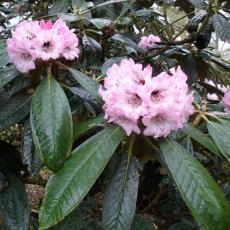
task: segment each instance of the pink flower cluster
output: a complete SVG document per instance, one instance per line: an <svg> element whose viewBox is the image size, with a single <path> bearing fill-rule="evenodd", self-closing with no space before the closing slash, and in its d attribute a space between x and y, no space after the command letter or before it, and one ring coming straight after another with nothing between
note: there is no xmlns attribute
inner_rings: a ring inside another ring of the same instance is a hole
<svg viewBox="0 0 230 230"><path fill-rule="evenodd" d="M70 31L66 24L63 20L59 19L53 25L51 21L46 22L43 20L39 21L32 21L30 22L24 21L18 24L15 30L12 30L12 38L7 38L7 51L10 58L10 62L14 64L19 71L26 74L29 70L35 69L35 63L36 59L40 59L46 61L63 57L68 60L72 60L78 57L79 53L78 44L78 39L72 28Z"/></svg>
<svg viewBox="0 0 230 230"><path fill-rule="evenodd" d="M155 77L152 77L152 68L148 65L144 70L141 64L136 64L132 59L126 60L127 59L121 61L120 65L115 64L107 70L107 76L104 81L104 87L99 87L99 92L105 102L103 107L105 111L105 118L110 122L120 125L126 132L128 136L133 132L140 134L142 129L144 129L143 134L147 136L153 135L156 139L161 136L166 136L173 130L177 130L182 127L186 121L186 116L192 114L194 110L192 103L194 99L192 93L188 95L188 85L186 84L187 76L182 71L180 67L171 69L169 74L164 72Z"/></svg>
<svg viewBox="0 0 230 230"><path fill-rule="evenodd" d="M152 35L147 36L143 36L141 39L141 40L138 44L138 46L142 49L146 51L154 46L156 42L161 42L161 39L157 36L150 34Z"/></svg>
<svg viewBox="0 0 230 230"><path fill-rule="evenodd" d="M230 90L225 93L223 98L222 99L223 105L224 103L224 108L225 112L230 114Z"/></svg>

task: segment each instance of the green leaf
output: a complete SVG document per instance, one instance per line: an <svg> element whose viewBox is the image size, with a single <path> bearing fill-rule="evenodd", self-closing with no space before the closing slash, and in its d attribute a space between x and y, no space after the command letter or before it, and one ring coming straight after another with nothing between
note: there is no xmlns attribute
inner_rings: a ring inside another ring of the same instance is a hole
<svg viewBox="0 0 230 230"><path fill-rule="evenodd" d="M59 171L51 177L47 185L44 199L40 211L39 217L40 229L46 229L60 221L74 209L75 209L85 196L103 170L115 150L124 136L124 132L120 127L114 126L110 126L95 135L76 148L69 159Z"/></svg>
<svg viewBox="0 0 230 230"><path fill-rule="evenodd" d="M201 131L198 129L194 127L190 124L186 124L183 129L183 132L205 147L218 156L220 155L220 151L219 150L211 138L210 138Z"/></svg>
<svg viewBox="0 0 230 230"><path fill-rule="evenodd" d="M64 163L68 157L69 157L72 145L72 119L71 110L69 105L68 100L62 88L56 81L52 76L48 76L41 82L36 91L32 99L30 120L33 137L37 152L42 160L48 167L54 171L57 171Z"/></svg>
<svg viewBox="0 0 230 230"><path fill-rule="evenodd" d="M58 15L60 13L66 13L68 12L68 8L70 4L70 1L68 0L56 0L50 9L49 8L48 15Z"/></svg>
<svg viewBox="0 0 230 230"><path fill-rule="evenodd" d="M226 120L219 120L217 121L209 121L207 122L207 126L208 130L214 141L217 146L222 154L227 160L229 163L230 161L230 121Z"/></svg>
<svg viewBox="0 0 230 230"><path fill-rule="evenodd" d="M167 166L170 171L177 186L182 196L189 208L193 215L204 230L220 230L227 229L229 225L230 211L228 203L224 195L208 172L201 164L184 149L181 145L174 141L169 139L164 139L160 141L161 151Z"/></svg>
<svg viewBox="0 0 230 230"><path fill-rule="evenodd" d="M128 58L125 56L123 57L117 57L111 58L105 61L101 67L101 70L102 74L105 74L108 68L109 68L114 64L118 64L122 61L121 60Z"/></svg>
<svg viewBox="0 0 230 230"><path fill-rule="evenodd" d="M22 94L13 97L8 100L4 100L0 101L0 132L1 132L20 121L29 114L30 109L31 95L27 94Z"/></svg>
<svg viewBox="0 0 230 230"><path fill-rule="evenodd" d="M71 22L79 20L78 19L77 15L73 13L61 13L57 15L59 16L58 17L66 22Z"/></svg>
<svg viewBox="0 0 230 230"><path fill-rule="evenodd" d="M131 230L155 230L155 229L154 225L152 221L142 219L140 216L136 215L135 215L132 225Z"/></svg>
<svg viewBox="0 0 230 230"><path fill-rule="evenodd" d="M228 41L226 40L230 39L230 23L223 15L216 13L217 14L213 14L212 17L213 27L214 25L215 30L222 41Z"/></svg>
<svg viewBox="0 0 230 230"><path fill-rule="evenodd" d="M111 4L125 2L130 1L128 0L109 0L107 1L102 3L95 6L89 10L85 11L84 13L85 13L98 8L101 7Z"/></svg>
<svg viewBox="0 0 230 230"><path fill-rule="evenodd" d="M128 155L123 155L119 164L113 176L110 181L105 194L103 209L102 216L102 223L103 229L111 230L124 229L130 229L131 227L135 212L138 188L139 179L138 172L139 166L137 160L134 158L128 159Z"/></svg>
<svg viewBox="0 0 230 230"><path fill-rule="evenodd" d="M39 173L41 165L42 164L40 159L36 152L32 136L32 132L29 119L25 122L24 129L23 138L22 142L23 150L22 156L23 154L23 162L26 166L27 164L28 171L31 177L38 178L39 178Z"/></svg>
<svg viewBox="0 0 230 230"><path fill-rule="evenodd" d="M1 49L0 50L0 68L6 66L9 62L9 57L7 53L5 48Z"/></svg>
<svg viewBox="0 0 230 230"><path fill-rule="evenodd" d="M128 46L129 46L135 50L136 50L141 53L143 53L143 50L132 40L126 36L124 35L119 34L115 34L112 38L111 36L111 39L118 41L127 45Z"/></svg>
<svg viewBox="0 0 230 230"><path fill-rule="evenodd" d="M196 64L193 56L191 54L186 57L186 61L184 69L184 71L188 77L187 82L188 85L191 85L196 82L197 75L196 70Z"/></svg>
<svg viewBox="0 0 230 230"><path fill-rule="evenodd" d="M119 18L123 16L124 14L130 10L132 6L135 2L135 0L129 0L131 1L127 2L121 10Z"/></svg>
<svg viewBox="0 0 230 230"><path fill-rule="evenodd" d="M4 191L0 193L0 207L3 218L4 223L9 230L28 230L29 226L29 214L30 216L29 205L27 195L27 194L23 185L17 178L16 176L12 174L8 174L9 185Z"/></svg>
<svg viewBox="0 0 230 230"><path fill-rule="evenodd" d="M102 53L102 48L100 44L95 40L92 38L88 36L84 35L82 39L82 42L85 56L87 64L90 65L99 65L100 61L101 63Z"/></svg>
<svg viewBox="0 0 230 230"><path fill-rule="evenodd" d="M112 22L111 20L103 18L93 18L89 20L96 28L100 30L104 28L109 26Z"/></svg>
<svg viewBox="0 0 230 230"><path fill-rule="evenodd" d="M196 7L198 8L202 8L206 5L203 0L187 0Z"/></svg>
<svg viewBox="0 0 230 230"><path fill-rule="evenodd" d="M68 68L68 69L72 75L79 83L81 85L98 101L101 105L102 103L102 99L98 92L99 86L100 84L88 76L79 71L72 68Z"/></svg>
<svg viewBox="0 0 230 230"><path fill-rule="evenodd" d="M86 132L94 128L99 126L103 126L104 124L104 118L101 116L97 116L99 117L92 118L88 120L82 122L74 123L73 126L73 138L76 139L83 135Z"/></svg>
<svg viewBox="0 0 230 230"><path fill-rule="evenodd" d="M20 72L16 70L16 68L12 65L10 66L6 66L8 67L2 68L0 70L0 88L1 88L7 84L16 77L20 74Z"/></svg>
<svg viewBox="0 0 230 230"><path fill-rule="evenodd" d="M80 210L76 209L68 215L65 219L55 226L50 228L50 230L81 230L89 224L90 222L86 215L87 214L82 213Z"/></svg>

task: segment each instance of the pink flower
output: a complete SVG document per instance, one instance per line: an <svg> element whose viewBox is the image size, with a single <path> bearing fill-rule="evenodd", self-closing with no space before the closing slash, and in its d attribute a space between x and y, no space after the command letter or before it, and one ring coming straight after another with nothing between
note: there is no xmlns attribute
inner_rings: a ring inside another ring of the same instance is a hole
<svg viewBox="0 0 230 230"><path fill-rule="evenodd" d="M223 105L224 103L224 108L225 112L230 114L230 90L225 93L223 98L222 99Z"/></svg>
<svg viewBox="0 0 230 230"><path fill-rule="evenodd" d="M78 44L78 39L74 33L74 30L69 30L65 22L59 19L53 25L51 21L47 21L41 20L39 25L39 21L32 21L30 22L24 21L18 24L15 30L12 30L12 38L7 39L7 51L10 58L10 62L16 65L16 67L20 72L26 73L35 68L36 59L41 59L44 61L54 60L63 57L68 60L73 60L78 57L79 53Z"/></svg>
<svg viewBox="0 0 230 230"><path fill-rule="evenodd" d="M34 48L35 49L31 50L31 53L34 58L41 58L42 60L47 61L51 59L58 59L63 51L63 41L62 37L57 35L57 33L51 29L49 30L44 30L40 31L39 36L35 39L33 40L32 45Z"/></svg>
<svg viewBox="0 0 230 230"><path fill-rule="evenodd" d="M157 36L150 34L152 35L147 36L143 36L141 39L141 40L138 45L140 48L146 51L149 49L153 48L153 46L157 44L154 43L159 42L161 42L161 39Z"/></svg>
<svg viewBox="0 0 230 230"><path fill-rule="evenodd" d="M126 132L128 136L133 132L140 134L141 132L139 125L141 121L145 128L143 132L145 136L153 136L157 138L161 136L166 136L173 130L177 130L183 127L187 116L193 113L194 109L192 105L193 99L193 95L188 93L188 85L186 84L187 76L182 71L180 67L171 69L169 74L164 72L155 77L152 77L152 68L148 65L144 70L141 64L135 64L133 60L129 59L130 60L122 60L120 65L115 64L107 70L107 76L104 81L105 90L101 85L99 92L105 102L103 107L105 111L105 119L121 126Z"/></svg>

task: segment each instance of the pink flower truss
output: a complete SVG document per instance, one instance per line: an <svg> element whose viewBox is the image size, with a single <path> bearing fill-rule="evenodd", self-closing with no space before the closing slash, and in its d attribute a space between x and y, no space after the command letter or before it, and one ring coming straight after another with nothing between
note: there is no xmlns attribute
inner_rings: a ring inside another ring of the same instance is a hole
<svg viewBox="0 0 230 230"><path fill-rule="evenodd" d="M12 38L7 38L7 51L10 58L10 62L13 63L20 72L25 73L29 72L29 70L35 69L35 63L36 59L40 59L44 61L53 60L63 57L68 60L72 60L78 57L79 53L78 44L78 39L74 33L74 29L70 30L69 29L66 24L63 20L59 19L53 25L51 21L44 22L46 21L42 20L40 21L40 25L38 21L32 21L30 22L24 21L18 24L15 30L12 30Z"/></svg>
<svg viewBox="0 0 230 230"><path fill-rule="evenodd" d="M161 42L161 39L157 36L150 34L152 35L147 36L143 36L141 39L141 40L138 45L140 48L146 51L154 46L156 42Z"/></svg>
<svg viewBox="0 0 230 230"><path fill-rule="evenodd" d="M140 134L141 132L141 127L145 126L143 134L147 136L153 136L157 138L161 136L166 136L173 130L177 130L183 127L187 116L192 114L194 110L192 103L194 99L192 93L188 95L188 85L186 84L187 76L182 71L180 67L171 69L169 74L164 72L155 77L152 77L152 68L148 65L144 70L141 64L136 64L132 59L126 60L127 59L121 61L120 65L115 64L107 70L107 76L104 81L104 87L99 87L99 92L105 102L103 107L105 111L105 118L110 122L120 125L126 132L128 136L133 132Z"/></svg>
<svg viewBox="0 0 230 230"><path fill-rule="evenodd" d="M230 114L230 90L225 93L223 98L222 99L223 105L224 103L224 108L225 112Z"/></svg>

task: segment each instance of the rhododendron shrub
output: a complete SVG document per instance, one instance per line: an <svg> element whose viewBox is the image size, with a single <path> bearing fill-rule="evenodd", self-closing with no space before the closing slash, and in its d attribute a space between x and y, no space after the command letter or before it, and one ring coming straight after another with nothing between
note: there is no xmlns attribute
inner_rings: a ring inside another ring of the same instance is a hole
<svg viewBox="0 0 230 230"><path fill-rule="evenodd" d="M0 218L0 229L14 230L41 229L63 230L76 229L110 230L175 229L229 230L230 210L229 206L230 136L230 91L226 92L230 85L230 66L227 49L230 37L229 6L228 1L176 0L172 1L136 0L112 0L106 1L68 0L38 1L1 1L0 6ZM44 193L34 207L35 194L41 194L44 188Z"/></svg>
<svg viewBox="0 0 230 230"><path fill-rule="evenodd" d="M156 138L163 136L167 136L172 130L177 130L183 127L187 116L192 114L194 110L192 105L193 95L188 93L188 86L186 83L187 77L183 72L180 67L170 69L169 73L164 72L152 78L152 68L148 65L145 69L141 64L137 64L131 59L127 60L122 60L120 65L115 64L107 70L107 76L104 81L104 87L100 87L99 92L105 102L104 106L105 112L105 119L121 126L129 136L133 132L140 134L141 132L141 127L145 127L142 133L146 136L150 136L152 135Z"/></svg>

